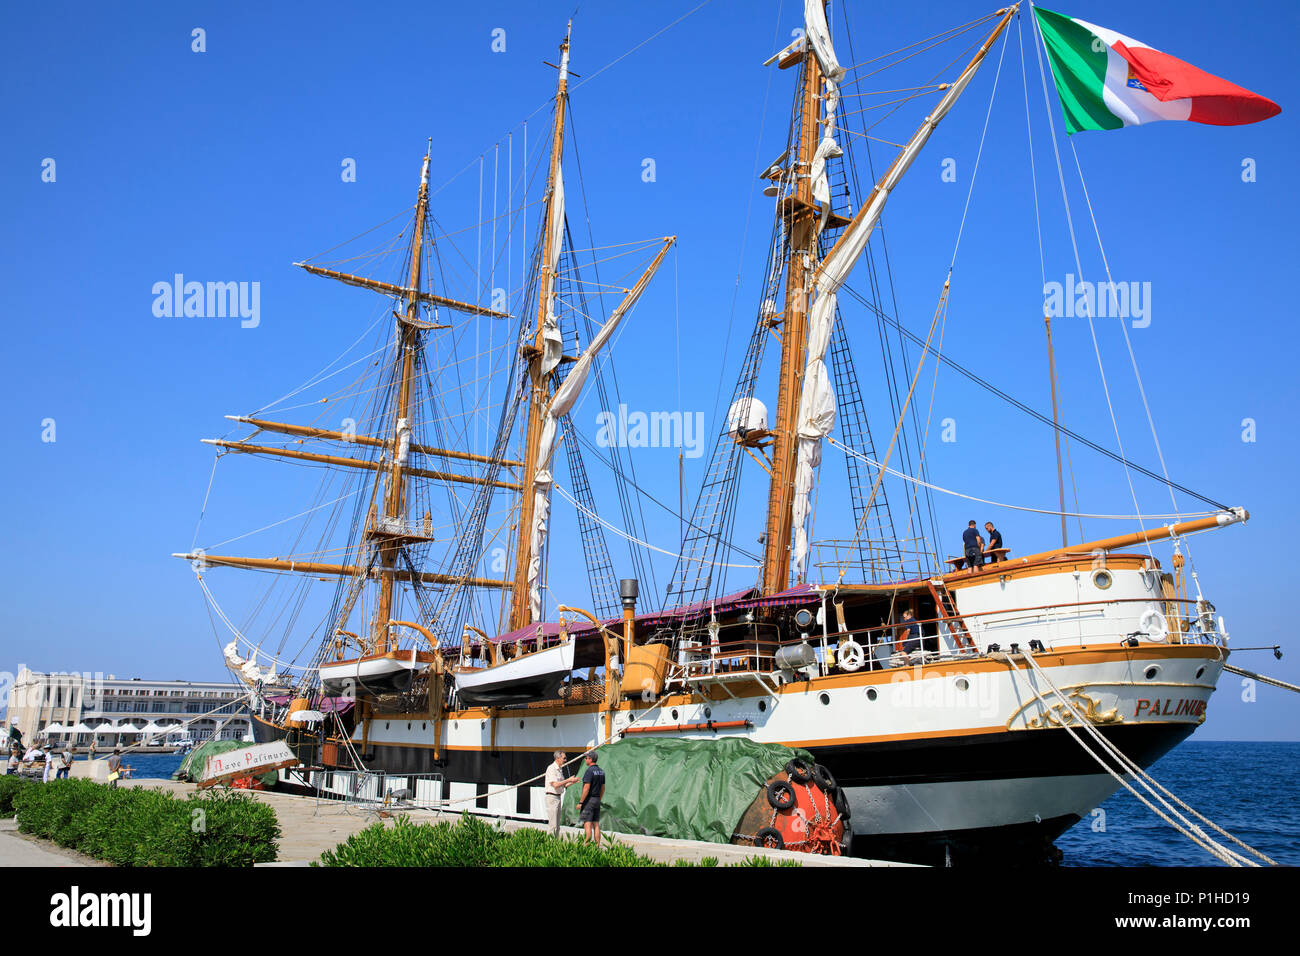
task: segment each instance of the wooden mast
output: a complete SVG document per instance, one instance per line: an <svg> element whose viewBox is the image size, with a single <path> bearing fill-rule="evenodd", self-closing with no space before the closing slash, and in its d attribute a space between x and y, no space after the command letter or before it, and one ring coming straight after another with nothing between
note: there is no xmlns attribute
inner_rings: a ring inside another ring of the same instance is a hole
<svg viewBox="0 0 1300 956"><path fill-rule="evenodd" d="M768 594L782 590L788 582L792 529L793 486L797 462L798 414L807 347L808 298L822 276L823 267L842 249L852 249L863 242L862 228L873 229L890 191L914 161L917 152L968 85L990 48L1019 10L1019 3L997 10L1000 20L953 84L946 84L944 97L896 157L837 240L825 259L817 264L815 220L819 213L812 200L811 165L821 123L818 90L821 78L819 64L811 49L806 50L804 79L794 195L781 202L790 230L790 250L787 266L785 312L782 318L782 362L776 417L761 587Z"/></svg>
<svg viewBox="0 0 1300 956"><path fill-rule="evenodd" d="M537 470L540 441L548 398L547 377L543 369L544 344L543 333L555 278L550 265L553 256L551 219L563 147L563 136L567 95L567 66L571 25L570 21L560 52L560 65L555 107L552 144L547 183L537 313L532 343L524 349L530 385L525 435L524 465L518 523L515 530L516 557L507 630L515 630L532 622L528 588L528 572L532 559L532 526L534 515L533 482Z"/></svg>
<svg viewBox="0 0 1300 956"><path fill-rule="evenodd" d="M790 236L781 331L782 349L777 407L775 412L773 453L761 583L764 594L783 590L788 578L792 529L791 506L797 458L797 417L806 356L811 267L815 257L817 212L812 195L811 166L819 138L821 70L809 44L805 49L804 83L795 164L794 193L781 204Z"/></svg>
<svg viewBox="0 0 1300 956"><path fill-rule="evenodd" d="M415 219L407 286L407 301L404 319L399 318L396 324L400 371L389 451L390 459L386 477L383 517L394 522L404 522L407 476L406 459L409 454L410 430L409 418L417 347L419 296L424 230L428 201L428 179L431 143L423 162ZM375 528L368 528L379 551L379 592L369 645L370 654L388 649L389 620L392 616L393 596L396 564L404 542L388 537L375 537Z"/></svg>

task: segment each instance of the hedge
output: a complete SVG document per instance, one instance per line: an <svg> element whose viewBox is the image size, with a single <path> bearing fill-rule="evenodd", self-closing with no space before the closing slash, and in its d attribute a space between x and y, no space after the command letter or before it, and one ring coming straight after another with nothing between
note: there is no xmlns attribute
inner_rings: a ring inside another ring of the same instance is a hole
<svg viewBox="0 0 1300 956"><path fill-rule="evenodd" d="M25 787L31 786L34 782L16 775L5 775L0 777L0 818L8 818L14 816L15 812L14 799L17 793Z"/></svg>
<svg viewBox="0 0 1300 956"><path fill-rule="evenodd" d="M358 832L332 850L325 851L316 865L327 867L649 867L666 865L634 852L629 846L610 839L601 847L583 839L557 839L541 829L524 828L508 833L466 813L455 823L415 824L399 816L391 829L380 822ZM767 857L752 856L736 866L773 866ZM717 858L704 858L699 866L718 866ZM799 865L792 861L782 861L781 865ZM694 865L678 860L676 866Z"/></svg>
<svg viewBox="0 0 1300 956"><path fill-rule="evenodd" d="M13 800L20 830L120 866L244 866L276 860L281 831L272 808L233 791L210 791L178 799L171 793L145 788L114 788L85 779L66 779L19 788Z"/></svg>

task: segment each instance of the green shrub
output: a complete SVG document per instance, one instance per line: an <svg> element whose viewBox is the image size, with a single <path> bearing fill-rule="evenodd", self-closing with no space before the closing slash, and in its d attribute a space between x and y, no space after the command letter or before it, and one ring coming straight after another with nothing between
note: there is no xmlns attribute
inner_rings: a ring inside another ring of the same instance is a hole
<svg viewBox="0 0 1300 956"><path fill-rule="evenodd" d="M20 790L32 784L32 782L16 775L5 775L0 777L0 818L12 817L15 813L14 798Z"/></svg>
<svg viewBox="0 0 1300 956"><path fill-rule="evenodd" d="M19 790L15 800L20 831L43 837L119 866L244 866L276 860L280 831L273 808L231 791L212 791L179 799L167 792L143 788L113 788L87 780L60 780Z"/></svg>
<svg viewBox="0 0 1300 956"><path fill-rule="evenodd" d="M455 823L414 824L404 817L398 817L391 828L379 822L349 837L332 850L325 851L316 865L331 867L364 867L387 866L421 867L641 867L665 865L637 853L629 846L610 838L600 847L584 839L556 839L541 829L522 828L510 834L466 813ZM753 857L738 865L771 865L765 858ZM718 858L706 857L698 865L718 866ZM696 865L679 859L675 866Z"/></svg>

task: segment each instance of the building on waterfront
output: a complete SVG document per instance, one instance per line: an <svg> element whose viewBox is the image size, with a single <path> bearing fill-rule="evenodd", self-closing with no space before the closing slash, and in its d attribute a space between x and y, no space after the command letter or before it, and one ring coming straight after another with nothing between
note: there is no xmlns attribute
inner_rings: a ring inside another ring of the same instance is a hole
<svg viewBox="0 0 1300 956"><path fill-rule="evenodd" d="M81 748L92 743L101 748L140 743L147 737L159 745L169 740L251 739L251 726L243 700L245 689L237 683L145 680L141 678L122 679L100 673L39 673L21 667L9 695L6 729L17 727L26 742L32 742L48 728L57 727L47 735L51 742L70 742Z"/></svg>

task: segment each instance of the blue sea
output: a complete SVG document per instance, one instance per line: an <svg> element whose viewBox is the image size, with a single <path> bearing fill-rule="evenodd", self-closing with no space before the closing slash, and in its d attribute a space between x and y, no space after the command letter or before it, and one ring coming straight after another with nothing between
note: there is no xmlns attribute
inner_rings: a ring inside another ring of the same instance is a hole
<svg viewBox="0 0 1300 956"><path fill-rule="evenodd" d="M1300 742L1187 742L1177 747L1147 770L1156 781L1239 839L1272 857L1279 864L1300 866L1300 746ZM1079 822L1057 840L1067 866L1196 866L1219 865L1216 859L1176 831L1139 802L1124 788L1101 805L1104 816L1094 815ZM1207 829L1210 834L1235 849L1235 845Z"/></svg>
<svg viewBox="0 0 1300 956"><path fill-rule="evenodd" d="M129 752L124 755L124 763L133 769L132 779L170 779L172 775L179 767L184 757L179 754Z"/></svg>

